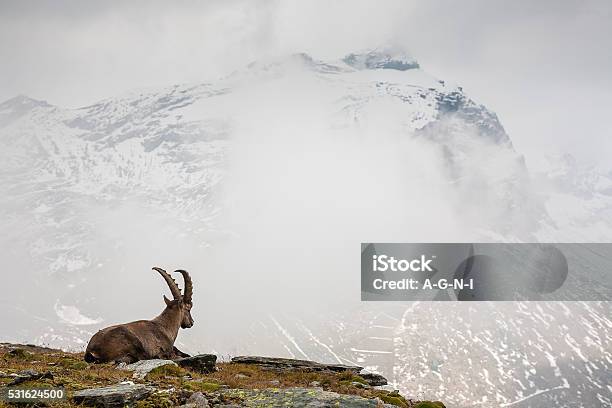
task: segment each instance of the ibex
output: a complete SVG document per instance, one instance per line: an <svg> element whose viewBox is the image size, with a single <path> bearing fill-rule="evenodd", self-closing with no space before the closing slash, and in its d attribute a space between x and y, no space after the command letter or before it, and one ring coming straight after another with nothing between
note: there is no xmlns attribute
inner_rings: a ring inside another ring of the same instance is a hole
<svg viewBox="0 0 612 408"><path fill-rule="evenodd" d="M192 307L192 282L188 273L183 270L174 271L182 274L185 285L183 296L176 282L166 271L155 266L153 270L159 272L169 287L174 300L170 300L164 295L166 307L160 315L151 320L141 320L109 327L98 331L89 342L84 357L87 362L99 363L110 362L119 362L132 363L140 360L157 358L170 359L188 356L176 349L173 345L178 333L179 328L191 328L194 322L190 312Z"/></svg>

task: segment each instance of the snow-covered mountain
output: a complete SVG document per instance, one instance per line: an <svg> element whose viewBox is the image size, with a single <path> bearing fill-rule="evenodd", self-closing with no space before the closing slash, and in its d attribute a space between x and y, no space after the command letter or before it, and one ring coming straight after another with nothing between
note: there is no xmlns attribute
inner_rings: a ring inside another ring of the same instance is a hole
<svg viewBox="0 0 612 408"><path fill-rule="evenodd" d="M609 242L612 235L612 170L579 164L571 154L548 157L533 174L534 182L538 185L540 194L544 197L543 202L552 222L542 228L538 235L543 240L586 242Z"/></svg>
<svg viewBox="0 0 612 408"><path fill-rule="evenodd" d="M186 215L208 218L204 213L214 200L213 192L223 177L227 151L233 134L255 130L275 132L274 123L259 123L250 116L291 114L290 120L321 123L320 132L332 137L352 132L355 139L366 136L419 140L427 144L437 165L445 166L445 180L455 186L457 205L464 203L467 211L483 198L469 193L480 186L496 209L489 216L495 219L495 228L490 228L492 219L469 220L497 233L525 237L534 231L532 222L544 216L542 210L529 196L529 184L521 156L515 152L496 115L464 94L461 88L436 79L425 73L412 58L388 52L372 51L361 54L350 54L341 61L330 62L316 61L304 53L266 63L252 63L248 68L211 83L175 86L158 90L135 91L79 109L64 109L22 95L0 104L0 117L4 186L12 191L11 200L18 200L20 191L43 193L39 200L27 200L37 204L36 216L41 217L53 196L35 188L33 184L42 183L64 193L110 201L121 196L140 196L160 207ZM526 214L530 222L522 222Z"/></svg>
<svg viewBox="0 0 612 408"><path fill-rule="evenodd" d="M351 54L335 61L319 61L305 54L256 63L213 82L131 92L78 109L66 109L20 95L0 105L0 243L6 268L0 312L4 340L33 341L64 347L81 347L93 331L104 324L151 316L162 307L163 284L147 270L155 264L189 268L196 282L195 328L180 338L187 349L223 353L270 353L357 363L385 357L370 365L390 377L409 395L417 393L451 402L450 406L516 407L581 406L610 403L610 389L604 378L610 371L610 308L608 303L579 304L453 305L358 305L358 244L363 241L551 240L570 223L588 237L588 226L575 224L553 209L557 192L554 171L533 179L495 113L471 99L460 87L429 76L413 58L384 49ZM581 199L595 193L606 209L609 190L595 188L579 174L567 195ZM611 231L604 220L598 240ZM551 189L535 191L543 182Z"/></svg>

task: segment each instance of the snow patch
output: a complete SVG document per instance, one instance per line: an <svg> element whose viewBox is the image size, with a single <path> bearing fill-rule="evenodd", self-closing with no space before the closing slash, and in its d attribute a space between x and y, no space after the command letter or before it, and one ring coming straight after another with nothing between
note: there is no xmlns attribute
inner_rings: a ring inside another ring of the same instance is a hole
<svg viewBox="0 0 612 408"><path fill-rule="evenodd" d="M54 309L56 314L62 322L67 323L73 325L92 325L101 323L104 320L101 318L93 319L82 314L78 308L74 306L68 305L63 305L58 301L54 304Z"/></svg>

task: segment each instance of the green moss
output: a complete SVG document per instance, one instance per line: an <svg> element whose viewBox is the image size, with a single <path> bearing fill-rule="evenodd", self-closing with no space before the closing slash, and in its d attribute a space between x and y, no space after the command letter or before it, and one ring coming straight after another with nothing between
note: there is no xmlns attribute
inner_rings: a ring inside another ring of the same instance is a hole
<svg viewBox="0 0 612 408"><path fill-rule="evenodd" d="M30 352L20 348L17 348L10 351L6 354L10 359L24 360L28 361L33 359L34 358L34 354Z"/></svg>
<svg viewBox="0 0 612 408"><path fill-rule="evenodd" d="M222 385L215 383L207 382L203 382L198 385L198 386L201 391L208 392L214 392L220 389Z"/></svg>
<svg viewBox="0 0 612 408"><path fill-rule="evenodd" d="M382 390L375 390L373 395L381 399L383 402L404 408L407 408L411 406L408 402L404 397L400 395L398 391L394 391L390 392Z"/></svg>
<svg viewBox="0 0 612 408"><path fill-rule="evenodd" d="M383 395L379 395L379 397L383 402L404 408L408 408L408 404L404 398L400 396L396 396L387 394L381 394Z"/></svg>
<svg viewBox="0 0 612 408"><path fill-rule="evenodd" d="M147 380L151 380L162 379L167 376L172 377L181 377L187 374L185 370L178 366L169 364L163 366L157 367L149 372L145 377Z"/></svg>
<svg viewBox="0 0 612 408"><path fill-rule="evenodd" d="M422 401L417 404L414 408L445 408L445 406L442 402L438 401L433 402L431 401Z"/></svg>
<svg viewBox="0 0 612 408"><path fill-rule="evenodd" d="M205 393L209 393L217 391L221 388L221 384L211 381L204 381L201 380L197 381L186 381L182 382L181 387L182 388L189 391L200 391Z"/></svg>
<svg viewBox="0 0 612 408"><path fill-rule="evenodd" d="M83 370L89 367L88 363L84 361L72 359L70 358L64 358L59 361L60 365L65 368L75 370Z"/></svg>
<svg viewBox="0 0 612 408"><path fill-rule="evenodd" d="M352 377L351 381L353 382L357 382L365 385L369 385L367 381L362 377L358 375L356 375Z"/></svg>
<svg viewBox="0 0 612 408"><path fill-rule="evenodd" d="M79 381L75 378L68 376L62 376L60 377L56 377L54 383L60 386L73 390L80 390L90 388L90 386Z"/></svg>
<svg viewBox="0 0 612 408"><path fill-rule="evenodd" d="M157 393L159 394L154 394L143 400L137 402L135 406L137 408L171 408L176 405L168 395L164 395Z"/></svg>
<svg viewBox="0 0 612 408"><path fill-rule="evenodd" d="M346 371L342 373L337 377L340 379L340 383L343 383L348 382L349 386L351 382L358 382L365 385L369 385L367 381L364 378L349 371Z"/></svg>

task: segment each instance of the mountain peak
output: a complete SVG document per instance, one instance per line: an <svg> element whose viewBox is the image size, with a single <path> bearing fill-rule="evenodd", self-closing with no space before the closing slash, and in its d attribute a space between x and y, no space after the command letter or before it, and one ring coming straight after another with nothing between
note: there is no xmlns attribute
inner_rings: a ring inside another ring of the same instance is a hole
<svg viewBox="0 0 612 408"><path fill-rule="evenodd" d="M343 60L346 64L360 70L367 69L391 69L403 71L411 69L416 69L420 67L416 59L399 50L389 46L385 46L346 55Z"/></svg>
<svg viewBox="0 0 612 408"><path fill-rule="evenodd" d="M49 107L53 106L44 101L34 99L24 95L19 95L0 103L0 126L5 126L21 117L29 112L33 109L39 107Z"/></svg>
<svg viewBox="0 0 612 408"><path fill-rule="evenodd" d="M38 100L25 95L20 94L1 103L0 104L0 108L6 108L10 107L17 108L31 108L39 106L51 106L49 103L43 100Z"/></svg>

